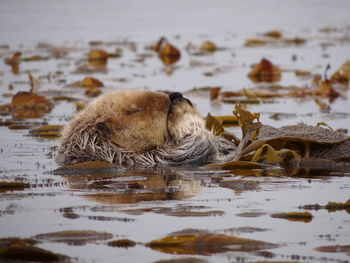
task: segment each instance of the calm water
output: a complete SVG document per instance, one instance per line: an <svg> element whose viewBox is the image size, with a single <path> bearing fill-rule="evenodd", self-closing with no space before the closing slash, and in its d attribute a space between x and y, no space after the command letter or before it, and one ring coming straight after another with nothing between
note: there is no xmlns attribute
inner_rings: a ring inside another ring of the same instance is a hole
<svg viewBox="0 0 350 263"><path fill-rule="evenodd" d="M293 175L280 168L267 171L215 171L198 168L127 169L108 173L93 173L69 175L55 174L51 172L58 168L51 156L57 141L28 136L28 129L11 129L0 125L0 182L23 182L29 184L25 189L12 191L6 190L0 192L0 238L11 237L32 238L41 241L37 246L69 257L80 262L152 262L190 257L207 262L247 262L270 261L323 262L349 262L349 252L319 252L314 248L326 246L350 245L350 223L348 211L308 210L314 216L310 222L296 221L270 217L273 213L307 211L300 206L317 203L323 206L329 202L346 202L350 197L350 172L345 168L341 171L302 171ZM0 90L3 94L29 90L28 71L41 82L37 91L51 99L59 94L85 101L91 100L81 88L69 88L65 86L90 75L104 82L103 93L120 89L137 89L166 90L186 92L196 87L221 86L223 91L235 91L259 86L246 77L252 65L265 56L282 69L282 78L277 84L284 85L311 86L311 77L302 78L295 76L294 69L307 70L315 74L323 74L327 64L331 64L330 75L350 57L349 1L175 1L100 1L2 1L0 5ZM309 124L324 122L334 128L350 129L349 91L342 88L341 96L333 102L321 99L330 106L329 112L322 111L313 98L275 98L247 106L250 111L261 112L261 121L265 124L280 126L304 121ZM231 250L215 253L206 250L182 255L168 253L149 248L144 244L178 231L193 232L193 229L275 243L277 247L258 251L244 252ZM104 41L99 47L112 52L117 48L122 49L122 57L108 60L107 70L102 73L84 74L74 73L84 60L90 48L89 41ZM156 41L164 34L183 54L172 75L167 75L161 62L146 46ZM42 239L36 235L67 230L90 230L110 233L112 237L96 239L79 245ZM307 39L304 45L275 44L256 47L244 47L245 39L260 37L265 32L276 28L287 38L301 37ZM65 124L75 112L74 102L58 101L51 112L40 118L20 120L25 123L30 122L58 124ZM187 95L197 106L203 116L210 112L214 115L230 115L234 105L209 101L208 94L192 93ZM20 74L14 75L3 60L19 50L24 58L34 55L49 56L49 60L20 63ZM186 46L190 43L197 46L209 39L224 49L211 55L195 56L186 52ZM39 48L37 43L47 43L67 50L68 55L58 59L50 58L49 48ZM126 238L137 243L128 249L108 246L108 241ZM285 113L289 116L278 120L270 118L273 113ZM330 33L319 32L323 27L338 28ZM12 100L7 96L0 96L0 105ZM2 121L15 119L10 115L0 117ZM140 54L149 54L145 60L139 61ZM239 134L238 127L230 127L231 131ZM51 71L51 82L47 77Z"/></svg>

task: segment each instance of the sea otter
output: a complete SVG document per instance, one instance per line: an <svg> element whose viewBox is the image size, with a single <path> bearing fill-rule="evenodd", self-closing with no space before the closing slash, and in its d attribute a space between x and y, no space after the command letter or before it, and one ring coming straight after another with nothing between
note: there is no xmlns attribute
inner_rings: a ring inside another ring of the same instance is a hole
<svg viewBox="0 0 350 263"><path fill-rule="evenodd" d="M63 131L56 159L59 164L72 164L86 161L103 160L122 166L139 165L151 166L159 164L195 164L200 165L215 162L223 162L232 159L236 153L236 144L222 137L216 136L210 131L205 128L205 122L191 101L178 92L168 94L161 92L143 91L120 91L104 95L91 102L70 121Z"/></svg>

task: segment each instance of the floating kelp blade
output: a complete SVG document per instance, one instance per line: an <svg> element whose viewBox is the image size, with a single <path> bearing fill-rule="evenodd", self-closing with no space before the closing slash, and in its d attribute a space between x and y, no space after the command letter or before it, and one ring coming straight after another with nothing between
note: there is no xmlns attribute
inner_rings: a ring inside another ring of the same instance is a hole
<svg viewBox="0 0 350 263"><path fill-rule="evenodd" d="M271 217L273 218L277 218L286 219L290 221L299 221L307 223L312 221L313 215L309 212L289 212L287 213L280 213L272 214Z"/></svg>
<svg viewBox="0 0 350 263"><path fill-rule="evenodd" d="M291 163L291 162L295 163L299 163L301 160L301 156L297 153L294 151L287 149L282 149L278 151L277 151L272 147L268 144L263 144L261 148L256 151L251 161L254 162L264 163L269 164L274 164Z"/></svg>
<svg viewBox="0 0 350 263"><path fill-rule="evenodd" d="M146 246L164 253L177 254L188 254L209 255L214 253L218 253L230 251L237 251L248 252L257 251L263 249L267 249L277 247L276 245L271 243L250 239L242 238L220 234L202 233L204 234L196 234L178 235L170 236L156 240L146 243Z"/></svg>
<svg viewBox="0 0 350 263"><path fill-rule="evenodd" d="M254 66L252 70L248 73L248 77L254 82L276 82L280 80L281 78L281 71L278 67L274 65L268 60L264 58L258 63L258 64Z"/></svg>
<svg viewBox="0 0 350 263"><path fill-rule="evenodd" d="M61 132L63 128L63 125L46 125L44 126L30 130L29 133L30 136L46 138L53 139L53 138L57 138L61 136Z"/></svg>

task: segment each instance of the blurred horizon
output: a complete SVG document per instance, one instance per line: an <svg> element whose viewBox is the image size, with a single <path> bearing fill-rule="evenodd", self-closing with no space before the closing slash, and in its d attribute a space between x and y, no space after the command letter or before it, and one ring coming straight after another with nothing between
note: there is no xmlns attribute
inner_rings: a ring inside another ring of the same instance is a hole
<svg viewBox="0 0 350 263"><path fill-rule="evenodd" d="M163 35L167 36L182 35L187 36L205 34L215 35L228 33L242 35L262 32L274 29L295 33L300 31L317 30L323 27L344 27L350 25L350 19L348 14L350 9L350 1L346 0L327 1L323 0L311 0L307 1L297 0L290 1L268 0L254 0L250 1L228 0L214 1L210 0L198 1L193 0L185 1L156 0L144 1L139 0L119 1L108 0L100 1L82 1L54 0L50 1L36 0L27 1L23 0L2 0L0 7L0 38L2 44L27 44L41 41L59 43L66 41L88 41L92 39L114 39L118 37L124 37L153 39Z"/></svg>

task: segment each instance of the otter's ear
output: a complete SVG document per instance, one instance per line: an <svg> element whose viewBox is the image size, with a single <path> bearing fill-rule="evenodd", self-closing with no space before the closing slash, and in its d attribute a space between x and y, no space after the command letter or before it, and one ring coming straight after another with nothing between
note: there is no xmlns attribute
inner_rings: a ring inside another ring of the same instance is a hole
<svg viewBox="0 0 350 263"><path fill-rule="evenodd" d="M96 128L103 134L108 137L110 137L112 133L112 131L108 125L108 124L104 122L100 122L96 124Z"/></svg>

